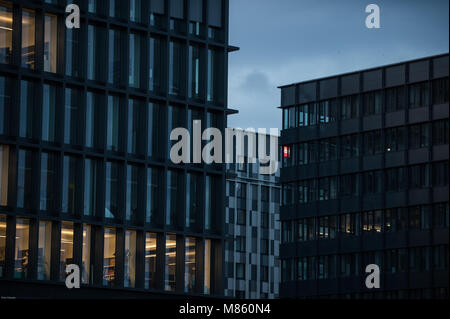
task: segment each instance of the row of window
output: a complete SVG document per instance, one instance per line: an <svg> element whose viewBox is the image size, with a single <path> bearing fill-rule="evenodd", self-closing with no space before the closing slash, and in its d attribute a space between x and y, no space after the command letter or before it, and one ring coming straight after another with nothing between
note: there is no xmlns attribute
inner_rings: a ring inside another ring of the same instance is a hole
<svg viewBox="0 0 450 319"><path fill-rule="evenodd" d="M211 194L215 193L219 185L219 178L207 175L205 179L201 173L188 172L185 176L181 171L169 170L164 175L164 170L154 167L146 168L142 165L127 165L114 161L105 162L96 159L67 155L61 157L58 153L46 152L39 153L28 149L10 150L9 146L0 146L0 174L1 178L0 191L0 205L32 210L37 209L49 215L59 215L59 212L67 215L103 218L140 225L148 223L156 225L164 225L184 227L196 230L204 229L213 231L217 227L215 218L216 200ZM165 188L167 201L160 202ZM181 220L180 211L185 211L185 219ZM17 192L9 192L15 188Z"/></svg>
<svg viewBox="0 0 450 319"><path fill-rule="evenodd" d="M235 196L240 199L247 199L247 187L249 184L253 200L257 199L261 199L262 203L270 203L268 202L276 203L280 203L280 193L279 188L261 185L261 192L259 197L258 192L258 185L231 181L227 181L228 187L228 196L235 197Z"/></svg>
<svg viewBox="0 0 450 319"><path fill-rule="evenodd" d="M412 230L421 230L444 229L449 227L449 202L430 205L426 205L387 209L354 213L349 213L337 215L304 218L292 221L286 221L282 222L282 242L287 243L311 241L325 239L335 239L339 237L345 238L352 237L358 237L365 234L374 233L391 233Z"/></svg>
<svg viewBox="0 0 450 319"><path fill-rule="evenodd" d="M132 288L163 289L167 291L184 290L184 292L197 292L209 294L211 286L211 273L214 266L212 257L213 241L209 239L203 240L192 237L178 237L172 234L143 233L133 230L106 227L102 229L95 226L64 221L59 224L50 221L19 218L10 222L7 216L0 214L0 277L6 276L6 265L11 263L10 276L17 279L30 279L60 281L66 281L66 266L70 264L80 264L82 284ZM13 227L15 232L15 241L9 241L7 235L8 227ZM11 261L6 259L9 244L14 246L14 254ZM180 251L184 252L184 269L177 269L177 264L183 259L178 256ZM203 290L198 288L199 276L203 278ZM102 261L98 263L98 252L103 252ZM163 270L158 265L158 260L164 260ZM184 279L184 289L177 284ZM80 238L81 242L76 242L76 238ZM164 271L160 276L158 271ZM96 279L101 277L101 281Z"/></svg>
<svg viewBox="0 0 450 319"><path fill-rule="evenodd" d="M192 133L194 120L202 120L202 126L222 128L221 115L195 108L188 108L171 105L166 107L159 103L153 102L148 103L139 99L127 99L118 95L111 95L105 96L93 91L85 92L76 88L67 88L63 91L61 87L46 83L42 86L33 81L21 80L20 85L20 101L18 109L13 106L11 81L7 78L0 76L0 134L10 135L52 143L61 143L120 153L126 152L140 156L148 156L157 159L165 158L162 153L165 147L163 142L165 135L169 136L173 129L180 127L186 128ZM167 149L168 158L173 143L169 142ZM64 104L64 108L57 107Z"/></svg>
<svg viewBox="0 0 450 319"><path fill-rule="evenodd" d="M296 259L282 259L282 282L312 280L323 279L346 278L365 274L365 267L370 264L374 264L378 265L384 274L390 274L410 272L448 271L449 259L449 249L448 245L418 247L395 249L391 249L380 251L371 251L359 253L337 255L304 257Z"/></svg>
<svg viewBox="0 0 450 319"><path fill-rule="evenodd" d="M305 127L314 125L331 123L341 120L355 119L361 116L369 116L389 112L404 110L408 105L409 109L429 106L431 104L441 104L448 103L449 99L449 95L448 91L449 85L449 78L444 78L433 81L430 88L430 83L426 82L395 88L364 93L360 95L345 96L340 98L305 104L298 106L287 107L283 109L283 129L288 129L298 127Z"/></svg>
<svg viewBox="0 0 450 319"><path fill-rule="evenodd" d="M166 92L175 96L216 103L220 105L224 103L223 75L224 55L223 49L202 46L193 43L186 45L182 40L174 40L168 41L163 38L153 36L147 39L141 34L136 32L127 34L126 30L102 27L97 25L89 24L84 34L84 29L66 29L65 55L58 54L58 17L51 14L45 14L44 21L44 35L43 43L44 51L42 55L37 51L37 44L41 41L36 31L40 28L36 24L37 18L35 10L22 9L22 37L21 66L30 69L41 69L46 72L62 73L62 66L65 65L65 74L72 77L105 82L118 87L129 87L148 90L165 97ZM11 27L0 27L0 63L12 63L13 49L12 8L5 6L0 1L0 17L11 21ZM124 59L130 62L123 64Z"/></svg>
<svg viewBox="0 0 450 319"><path fill-rule="evenodd" d="M149 1L139 0L122 1L110 0L105 2L102 0L88 0L87 9L81 3L81 9L100 16L108 16L120 20L128 20L133 23L144 24L162 30L168 30L165 15L167 11L167 5L170 4L169 21L169 27L170 31L180 34L186 34L186 24L182 20L189 21L188 31L191 36L195 36L201 38L205 38L207 30L208 38L218 41L223 41L222 20L222 0L199 0L187 1L187 7L184 0L171 0L170 3L164 0L153 0ZM64 5L67 0L46 0L47 3L58 4ZM203 8L207 5L208 7L207 16ZM185 11L186 7L189 11L189 17ZM208 26L206 31L206 21L208 18ZM71 1L67 1L67 5Z"/></svg>
<svg viewBox="0 0 450 319"><path fill-rule="evenodd" d="M337 199L344 197L356 197L360 195L371 194L375 194L385 192L398 192L410 189L418 189L432 187L443 187L448 186L449 178L448 161L443 162L437 162L430 164L424 164L381 170L370 171L359 173L305 180L297 182L283 184L282 189L282 204L286 206L298 203L303 204L318 201L323 201Z"/></svg>
<svg viewBox="0 0 450 319"><path fill-rule="evenodd" d="M283 167L289 167L314 163L353 158L361 156L370 156L385 153L403 151L407 149L414 149L449 144L449 119L432 122L384 129L356 134L347 135L312 141L291 145L283 146Z"/></svg>

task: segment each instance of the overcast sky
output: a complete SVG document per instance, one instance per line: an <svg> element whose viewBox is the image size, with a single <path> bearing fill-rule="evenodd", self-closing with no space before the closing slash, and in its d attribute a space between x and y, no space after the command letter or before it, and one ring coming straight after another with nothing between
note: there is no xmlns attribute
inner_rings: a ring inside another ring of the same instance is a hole
<svg viewBox="0 0 450 319"><path fill-rule="evenodd" d="M281 128L281 111L277 108L280 104L280 90L276 88L281 85L403 61L448 52L449 48L449 0L230 0L230 44L240 47L240 51L229 54L229 108L238 109L240 114L229 116L229 127ZM381 29L366 29L365 24L366 16L365 7L372 3L379 5L381 12Z"/></svg>

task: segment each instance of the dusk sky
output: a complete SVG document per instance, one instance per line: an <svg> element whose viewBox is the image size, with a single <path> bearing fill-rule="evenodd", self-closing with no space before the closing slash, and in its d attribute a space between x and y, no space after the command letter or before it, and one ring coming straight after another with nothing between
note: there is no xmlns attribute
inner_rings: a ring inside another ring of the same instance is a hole
<svg viewBox="0 0 450 319"><path fill-rule="evenodd" d="M280 95L278 86L402 61L449 52L449 0L340 0L230 0L230 45L239 46L240 50L229 55L229 107L238 110L240 114L229 116L228 127L281 128ZM377 4L381 10L381 29L367 29L365 25L367 14L364 9L371 3Z"/></svg>

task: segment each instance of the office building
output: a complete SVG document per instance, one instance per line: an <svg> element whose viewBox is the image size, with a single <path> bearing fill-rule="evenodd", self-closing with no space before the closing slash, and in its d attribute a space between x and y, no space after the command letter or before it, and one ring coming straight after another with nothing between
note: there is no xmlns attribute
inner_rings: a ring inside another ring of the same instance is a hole
<svg viewBox="0 0 450 319"><path fill-rule="evenodd" d="M192 129L192 120L202 120L202 127L226 128L227 121L227 75L228 53L237 49L228 45L228 0L132 0L128 1L86 0L1 1L0 8L0 295L21 297L98 298L119 297L224 296L223 258L224 254L225 167L221 165L176 165L169 160L170 132L177 127ZM82 288L69 290L65 287L66 267L69 263L80 266ZM81 13L80 29L67 29L65 7L72 2L79 6Z"/></svg>
<svg viewBox="0 0 450 319"><path fill-rule="evenodd" d="M282 242L280 250L282 269L281 297L298 298L389 298L409 299L448 298L449 274L449 66L449 54L434 56L285 86L281 87L281 106L283 114L283 129L280 140L283 151L283 166L281 170L282 204L280 215L282 226ZM366 265L377 264L380 270L380 289L367 289L366 284Z"/></svg>
<svg viewBox="0 0 450 319"><path fill-rule="evenodd" d="M226 273L225 296L243 299L272 299L278 297L280 276L279 247L281 234L279 218L280 198L279 169L274 175L264 175L259 172L259 160L254 163L249 163L248 158L244 163L228 164L226 194L227 198L226 205L226 233L228 237L225 246L225 264L224 268Z"/></svg>

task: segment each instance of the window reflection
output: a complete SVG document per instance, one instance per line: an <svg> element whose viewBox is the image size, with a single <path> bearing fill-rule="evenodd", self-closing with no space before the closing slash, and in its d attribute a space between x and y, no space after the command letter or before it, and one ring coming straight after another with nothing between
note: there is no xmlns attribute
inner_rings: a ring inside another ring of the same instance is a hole
<svg viewBox="0 0 450 319"><path fill-rule="evenodd" d="M157 235L154 233L146 233L145 254L145 289L153 288L157 288L156 275L156 267L157 245Z"/></svg>
<svg viewBox="0 0 450 319"><path fill-rule="evenodd" d="M35 68L35 58L36 54L35 43L35 12L27 9L23 9L22 14L22 46L21 61L22 67L33 69Z"/></svg>
<svg viewBox="0 0 450 319"><path fill-rule="evenodd" d="M89 216L93 216L96 210L97 200L97 191L98 173L98 169L96 161L92 159L85 159L85 172L84 195L84 215Z"/></svg>
<svg viewBox="0 0 450 319"><path fill-rule="evenodd" d="M135 287L136 271L136 231L126 231L125 242L125 250L124 257L125 255L124 270L124 287Z"/></svg>
<svg viewBox="0 0 450 319"><path fill-rule="evenodd" d="M118 206L119 198L119 164L115 162L106 162L106 177L105 200L105 217L113 219L115 218L119 218L119 204Z"/></svg>
<svg viewBox="0 0 450 319"><path fill-rule="evenodd" d="M185 292L194 292L196 284L196 238L185 238Z"/></svg>
<svg viewBox="0 0 450 319"><path fill-rule="evenodd" d="M36 84L31 81L22 80L21 83L20 109L19 112L20 115L19 136L25 138L34 138L34 119L33 115L36 96Z"/></svg>
<svg viewBox="0 0 450 319"><path fill-rule="evenodd" d="M65 88L65 102L64 125L64 143L66 144L81 145L81 136L80 121L82 121L82 111L81 107L82 99L82 93L80 90L72 88Z"/></svg>
<svg viewBox="0 0 450 319"><path fill-rule="evenodd" d="M12 47L12 36L13 18L11 5L2 1L0 3L0 63L11 63Z"/></svg>
<svg viewBox="0 0 450 319"><path fill-rule="evenodd" d="M167 173L167 190L166 213L166 224L172 226L176 225L176 219L178 207L180 192L179 194L180 189L179 188L181 184L181 174L176 171L169 170Z"/></svg>
<svg viewBox="0 0 450 319"><path fill-rule="evenodd" d="M159 215L158 195L159 190L161 186L162 178L162 173L160 169L154 168L148 168L147 173L147 195L146 214L145 223L155 223L155 217Z"/></svg>
<svg viewBox="0 0 450 319"><path fill-rule="evenodd" d="M27 278L29 267L30 258L29 249L29 238L30 224L28 219L22 219L18 218L16 222L16 231L14 259L15 260L14 269L14 278L19 279L23 279Z"/></svg>
<svg viewBox="0 0 450 319"><path fill-rule="evenodd" d="M39 224L38 254L37 274L38 280L50 280L51 258L51 245L52 227L52 223L48 221L40 221Z"/></svg>
<svg viewBox="0 0 450 319"><path fill-rule="evenodd" d="M42 140L49 142L54 142L56 134L56 98L57 100L56 91L56 87L48 84L44 84L43 89L43 95L42 118Z"/></svg>
<svg viewBox="0 0 450 319"><path fill-rule="evenodd" d="M104 233L104 250L103 273L103 286L114 286L116 263L116 230L113 228L105 228Z"/></svg>
<svg viewBox="0 0 450 319"><path fill-rule="evenodd" d="M127 198L126 203L126 217L127 221L130 221L134 223L137 221L138 213L138 177L140 169L136 166L132 165L127 165L127 190L126 194Z"/></svg>
<svg viewBox="0 0 450 319"><path fill-rule="evenodd" d="M17 199L17 207L29 209L32 208L32 186L33 188L32 179L32 152L30 151L21 149L20 151L19 149L18 160Z"/></svg>
<svg viewBox="0 0 450 319"><path fill-rule="evenodd" d="M12 93L13 91L11 86L12 82L9 77L0 76L0 134L9 134L9 123L8 119L10 115L11 110ZM1 33L1 28L0 31Z"/></svg>
<svg viewBox="0 0 450 319"><path fill-rule="evenodd" d="M55 73L57 68L57 18L55 15L45 14L44 37L44 71L49 72Z"/></svg>
<svg viewBox="0 0 450 319"><path fill-rule="evenodd" d="M176 235L167 234L166 237L165 260L165 291L176 291L176 250L177 246L176 239Z"/></svg>
<svg viewBox="0 0 450 319"><path fill-rule="evenodd" d="M108 106L107 114L108 118L107 125L107 149L111 151L115 151L115 152L119 151L119 132L120 104L120 100L118 96L108 96Z"/></svg>
<svg viewBox="0 0 450 319"><path fill-rule="evenodd" d="M9 164L9 146L0 145L0 206L6 206L8 201L8 192Z"/></svg>
<svg viewBox="0 0 450 319"><path fill-rule="evenodd" d="M40 194L40 209L44 211L47 210L52 210L55 208L56 182L56 155L52 153L42 153L41 158L41 174L40 179L41 183Z"/></svg>
<svg viewBox="0 0 450 319"><path fill-rule="evenodd" d="M61 230L60 255L60 280L65 282L66 274L66 266L75 263L73 262L74 232L74 227L73 223L69 222L62 222Z"/></svg>
<svg viewBox="0 0 450 319"><path fill-rule="evenodd" d="M140 60L141 52L141 48L142 40L141 42L142 37L137 34L131 33L129 36L129 51L130 49L129 56L129 84L131 87L140 88L140 80L141 58Z"/></svg>

